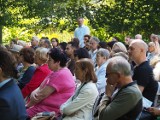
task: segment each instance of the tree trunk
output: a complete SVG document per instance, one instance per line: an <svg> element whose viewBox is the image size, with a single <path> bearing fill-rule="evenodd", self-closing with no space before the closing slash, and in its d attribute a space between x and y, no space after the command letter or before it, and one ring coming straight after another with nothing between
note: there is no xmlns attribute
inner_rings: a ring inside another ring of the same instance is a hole
<svg viewBox="0 0 160 120"><path fill-rule="evenodd" d="M2 44L2 25L0 25L0 44Z"/></svg>

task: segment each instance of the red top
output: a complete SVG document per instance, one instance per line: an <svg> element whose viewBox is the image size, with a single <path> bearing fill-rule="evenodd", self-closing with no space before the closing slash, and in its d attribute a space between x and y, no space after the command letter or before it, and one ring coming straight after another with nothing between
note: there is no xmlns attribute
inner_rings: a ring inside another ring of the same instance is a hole
<svg viewBox="0 0 160 120"><path fill-rule="evenodd" d="M32 78L28 84L26 84L26 86L22 89L22 93L24 98L31 94L32 90L33 91L40 86L40 85L43 81L51 72L52 71L48 68L48 64L45 64L41 66L36 69L32 77Z"/></svg>

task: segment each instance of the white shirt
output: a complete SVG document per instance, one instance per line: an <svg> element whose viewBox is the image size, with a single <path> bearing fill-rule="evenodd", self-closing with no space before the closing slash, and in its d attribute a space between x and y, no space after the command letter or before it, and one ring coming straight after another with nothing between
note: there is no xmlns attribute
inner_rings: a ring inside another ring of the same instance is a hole
<svg viewBox="0 0 160 120"><path fill-rule="evenodd" d="M76 28L74 32L74 37L79 39L79 44L80 42L79 46L81 47L84 47L84 35L88 34L89 36L90 32L90 31L88 27L84 25L81 26Z"/></svg>

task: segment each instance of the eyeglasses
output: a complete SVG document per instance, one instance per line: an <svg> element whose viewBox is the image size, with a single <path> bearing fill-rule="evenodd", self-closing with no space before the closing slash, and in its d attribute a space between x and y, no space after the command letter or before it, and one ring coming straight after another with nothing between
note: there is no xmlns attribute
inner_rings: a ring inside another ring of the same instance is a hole
<svg viewBox="0 0 160 120"><path fill-rule="evenodd" d="M119 74L115 72L111 72L107 73L107 71L105 77L108 78L106 77L112 74Z"/></svg>

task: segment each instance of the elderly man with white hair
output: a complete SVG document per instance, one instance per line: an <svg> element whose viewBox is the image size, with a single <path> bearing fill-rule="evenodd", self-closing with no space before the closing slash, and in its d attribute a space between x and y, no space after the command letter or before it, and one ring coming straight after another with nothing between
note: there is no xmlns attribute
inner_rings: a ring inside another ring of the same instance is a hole
<svg viewBox="0 0 160 120"><path fill-rule="evenodd" d="M134 73L132 78L137 81L138 86L142 93L145 98L146 98L153 103L155 98L158 87L158 83L153 78L153 72L152 68L149 64L149 63L146 59L146 53L148 49L148 47L146 43L142 40L135 40L133 41L132 41L129 47L129 55L130 59L134 61L136 64L135 68L134 66L134 70L133 74Z"/></svg>

